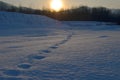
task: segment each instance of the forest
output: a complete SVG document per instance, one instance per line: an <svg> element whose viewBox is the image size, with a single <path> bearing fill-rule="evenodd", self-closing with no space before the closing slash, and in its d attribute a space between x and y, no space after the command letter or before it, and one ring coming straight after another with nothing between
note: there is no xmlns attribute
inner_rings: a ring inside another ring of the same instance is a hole
<svg viewBox="0 0 120 80"><path fill-rule="evenodd" d="M48 10L50 9L41 9L43 10L38 9L34 9L20 6L19 7L15 6L12 5L4 2L0 1L0 11L16 12L28 14L44 15L58 20L63 21L96 21L109 22L113 22L119 24L120 24L120 9L110 9L103 7L91 7L93 8L86 6L74 7L74 8L63 10L65 9L60 10L59 12Z"/></svg>

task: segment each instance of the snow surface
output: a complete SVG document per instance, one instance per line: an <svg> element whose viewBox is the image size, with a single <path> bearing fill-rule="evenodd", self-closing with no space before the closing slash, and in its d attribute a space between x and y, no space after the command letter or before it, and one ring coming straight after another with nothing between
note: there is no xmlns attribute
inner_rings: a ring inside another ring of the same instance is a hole
<svg viewBox="0 0 120 80"><path fill-rule="evenodd" d="M68 21L60 22L49 18L47 17L38 15L38 16L34 15L30 15L18 13L4 12L0 12L0 80L120 80L120 30L120 26L109 23L99 22L94 22Z"/></svg>

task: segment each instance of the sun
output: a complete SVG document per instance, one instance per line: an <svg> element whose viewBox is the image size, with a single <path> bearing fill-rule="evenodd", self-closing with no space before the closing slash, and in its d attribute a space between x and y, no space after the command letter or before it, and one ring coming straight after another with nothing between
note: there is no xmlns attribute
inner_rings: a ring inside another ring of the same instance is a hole
<svg viewBox="0 0 120 80"><path fill-rule="evenodd" d="M62 0L52 0L50 4L51 9L57 11L57 12L61 10L59 9L62 9L63 5Z"/></svg>

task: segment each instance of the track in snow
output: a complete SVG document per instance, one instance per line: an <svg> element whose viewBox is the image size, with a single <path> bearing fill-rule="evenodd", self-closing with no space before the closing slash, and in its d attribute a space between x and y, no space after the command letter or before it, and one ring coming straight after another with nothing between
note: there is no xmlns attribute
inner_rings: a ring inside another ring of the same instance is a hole
<svg viewBox="0 0 120 80"><path fill-rule="evenodd" d="M39 52L37 53L39 54L33 54L29 55L26 57L24 58L28 60L28 61L24 63L25 62L22 62L15 66L19 67L18 68L18 70L12 69L1 69L3 75L1 76L10 76L8 78L4 77L6 78L2 77L0 77L0 80L21 80L23 79L19 77L21 76L23 71L24 71L25 74L25 71L24 70L32 69L30 68L34 66L35 65L31 64L37 60L42 60L46 58L46 56L42 56L42 54L49 54L47 53L51 54L52 52L53 51L61 46L66 43L72 38L73 34L74 33L69 33L63 40L57 43L56 43L44 50L42 50ZM9 47L12 48L17 48L20 46L11 46L13 47ZM28 77L27 79L29 79Z"/></svg>

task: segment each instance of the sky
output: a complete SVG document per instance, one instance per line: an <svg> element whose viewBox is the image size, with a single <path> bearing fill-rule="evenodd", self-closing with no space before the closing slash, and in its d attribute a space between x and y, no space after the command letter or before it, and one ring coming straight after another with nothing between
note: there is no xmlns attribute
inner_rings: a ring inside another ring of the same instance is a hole
<svg viewBox="0 0 120 80"><path fill-rule="evenodd" d="M79 6L84 6L85 5L91 7L100 7L101 6L114 9L120 9L120 0L62 0L64 5L64 8L69 8ZM51 0L0 0L0 1L4 1L18 6L22 6L29 7L37 9L49 8L49 3L50 5Z"/></svg>

